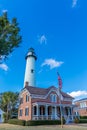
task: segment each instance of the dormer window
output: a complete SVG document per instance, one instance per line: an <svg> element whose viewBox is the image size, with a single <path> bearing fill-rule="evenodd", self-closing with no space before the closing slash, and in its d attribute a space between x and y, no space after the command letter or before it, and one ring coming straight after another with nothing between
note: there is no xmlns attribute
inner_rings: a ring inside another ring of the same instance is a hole
<svg viewBox="0 0 87 130"><path fill-rule="evenodd" d="M56 94L52 94L50 95L51 101L52 102L57 102L57 95Z"/></svg>

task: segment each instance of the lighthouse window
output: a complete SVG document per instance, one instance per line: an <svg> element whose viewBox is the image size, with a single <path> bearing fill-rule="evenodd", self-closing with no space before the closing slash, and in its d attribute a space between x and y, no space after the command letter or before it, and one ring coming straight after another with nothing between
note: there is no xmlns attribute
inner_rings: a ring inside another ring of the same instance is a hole
<svg viewBox="0 0 87 130"><path fill-rule="evenodd" d="M31 73L34 73L34 71L35 70L31 69Z"/></svg>

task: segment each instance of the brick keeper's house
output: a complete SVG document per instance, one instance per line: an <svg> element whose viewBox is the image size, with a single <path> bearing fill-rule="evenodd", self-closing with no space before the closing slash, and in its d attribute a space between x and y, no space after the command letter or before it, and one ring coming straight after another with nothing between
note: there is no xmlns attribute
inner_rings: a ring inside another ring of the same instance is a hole
<svg viewBox="0 0 87 130"><path fill-rule="evenodd" d="M74 109L75 115L80 116L87 116L87 98L82 98L84 99L77 100L74 102L75 106Z"/></svg>
<svg viewBox="0 0 87 130"><path fill-rule="evenodd" d="M62 113L63 118L64 117L67 122L71 120L73 121L73 105L72 103L73 99L74 98L60 90L60 85L59 88L57 88L54 86L53 86L46 88L42 88L36 87L35 82L35 62L37 58L33 48L30 48L28 53L26 57L26 68L25 72L24 87L21 91L19 96L20 100L20 103L18 113L18 119L25 120L53 120L60 119ZM61 82L61 79L59 79L59 82Z"/></svg>

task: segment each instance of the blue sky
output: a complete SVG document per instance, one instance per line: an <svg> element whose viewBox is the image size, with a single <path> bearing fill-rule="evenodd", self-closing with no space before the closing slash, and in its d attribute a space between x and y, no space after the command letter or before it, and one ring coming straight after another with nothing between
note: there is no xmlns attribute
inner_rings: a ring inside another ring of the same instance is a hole
<svg viewBox="0 0 87 130"><path fill-rule="evenodd" d="M9 91L20 91L23 87L25 68L26 63L25 58L25 56L29 48L32 47L34 48L37 55L38 59L36 62L36 82L38 87L44 87L46 88L52 85L56 86L57 88L57 71L59 72L63 81L63 91L70 93L73 96L79 98L87 96L87 41L87 9L86 4L87 6L87 0L32 0L25 0L27 1L21 0L8 0L10 1L4 0L0 0L0 16L2 13L2 11L7 10L9 19L16 17L18 21L19 25L21 29L21 34L23 39L20 48L15 49L15 50L10 56L9 54L9 59L1 65L0 66L0 92Z"/></svg>

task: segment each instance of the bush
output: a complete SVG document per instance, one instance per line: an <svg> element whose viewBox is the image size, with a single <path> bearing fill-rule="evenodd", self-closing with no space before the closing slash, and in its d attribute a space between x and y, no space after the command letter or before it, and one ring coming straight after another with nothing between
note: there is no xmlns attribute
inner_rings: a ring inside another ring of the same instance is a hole
<svg viewBox="0 0 87 130"><path fill-rule="evenodd" d="M77 118L75 118L74 121L74 123L79 123L79 119Z"/></svg>
<svg viewBox="0 0 87 130"><path fill-rule="evenodd" d="M11 119L7 121L9 122L7 123L12 124L26 126L32 126L45 125L60 125L61 123L61 121L59 120L31 120L27 121L15 119ZM63 120L63 123L65 123L65 120Z"/></svg>
<svg viewBox="0 0 87 130"><path fill-rule="evenodd" d="M81 119L80 118L79 123L87 123L87 119Z"/></svg>
<svg viewBox="0 0 87 130"><path fill-rule="evenodd" d="M7 121L9 122L7 123L12 124L25 126L26 121L22 120L15 119L11 119Z"/></svg>
<svg viewBox="0 0 87 130"><path fill-rule="evenodd" d="M44 125L56 125L61 124L61 121L59 120L32 120L30 121L26 121L26 126L31 126Z"/></svg>
<svg viewBox="0 0 87 130"><path fill-rule="evenodd" d="M87 119L87 116L80 116L80 119Z"/></svg>

